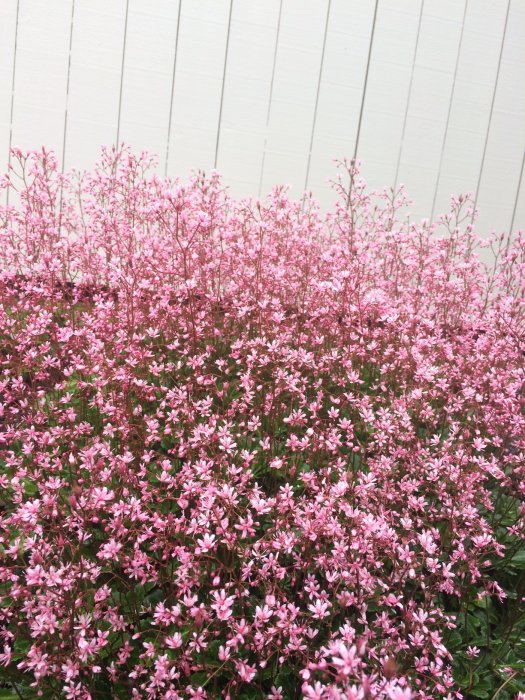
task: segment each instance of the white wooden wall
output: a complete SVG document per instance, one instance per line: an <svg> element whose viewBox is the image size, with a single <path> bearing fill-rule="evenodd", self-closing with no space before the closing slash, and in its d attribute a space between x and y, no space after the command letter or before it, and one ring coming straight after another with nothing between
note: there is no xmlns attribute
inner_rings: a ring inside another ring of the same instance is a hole
<svg viewBox="0 0 525 700"><path fill-rule="evenodd" d="M0 0L0 157L3 171L11 145L25 149L54 148L66 169L92 166L101 145L123 141L159 155L159 172L186 175L191 168L220 169L233 194L259 196L276 183L290 183L294 195L311 188L325 206L334 199L326 181L334 172L333 158L358 155L367 181L375 188L404 182L415 202L411 210L415 219L444 211L451 193L474 192L480 210L479 231L525 228L525 0Z"/></svg>

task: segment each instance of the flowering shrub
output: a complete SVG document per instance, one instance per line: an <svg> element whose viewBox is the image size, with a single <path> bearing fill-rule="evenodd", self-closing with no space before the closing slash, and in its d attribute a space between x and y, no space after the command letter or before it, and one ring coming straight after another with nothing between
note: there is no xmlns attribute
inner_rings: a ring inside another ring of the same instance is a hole
<svg viewBox="0 0 525 700"><path fill-rule="evenodd" d="M230 200L215 173L182 183L148 175L149 156L106 150L97 169L81 176L61 174L51 153L15 153L15 167L4 180L18 204L0 209L0 363L0 672L7 696L55 698L307 698L311 699L510 698L525 690L525 393L525 239L500 237L481 244L473 230L474 213L469 197L453 199L450 213L434 224L411 224L404 214L405 192L368 193L353 162L334 184L340 200L324 219L310 196L295 203L278 187L262 202ZM479 248L492 245L495 264L483 264Z"/></svg>

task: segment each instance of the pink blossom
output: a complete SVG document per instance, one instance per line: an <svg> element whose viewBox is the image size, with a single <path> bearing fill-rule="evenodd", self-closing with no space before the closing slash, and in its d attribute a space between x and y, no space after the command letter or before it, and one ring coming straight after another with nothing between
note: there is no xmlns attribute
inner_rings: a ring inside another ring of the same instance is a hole
<svg viewBox="0 0 525 700"><path fill-rule="evenodd" d="M219 591L213 591L212 596L215 601L210 607L215 611L218 619L224 621L230 618L233 613L232 608L235 598L234 596L227 596L227 593L223 590Z"/></svg>
<svg viewBox="0 0 525 700"><path fill-rule="evenodd" d="M482 239L475 232L476 211L471 197L453 197L450 211L434 222L411 220L405 190L369 192L354 162L342 162L335 205L325 214L309 194L296 202L279 186L261 200L233 200L215 172L194 174L185 182L151 173L152 158L123 148L105 148L97 167L79 177L61 170L53 153L12 151L10 177L18 190L9 207L0 204L0 563L1 665L7 678L16 677L25 696L52 695L83 699L103 693L136 699L233 698L254 687L274 700L294 695L325 700L404 700L459 696L457 662L481 656L471 629L457 614L467 604L489 606L491 634L522 601L505 601L517 579L525 532L523 361L525 234ZM497 254L491 266L480 256L489 244Z"/></svg>

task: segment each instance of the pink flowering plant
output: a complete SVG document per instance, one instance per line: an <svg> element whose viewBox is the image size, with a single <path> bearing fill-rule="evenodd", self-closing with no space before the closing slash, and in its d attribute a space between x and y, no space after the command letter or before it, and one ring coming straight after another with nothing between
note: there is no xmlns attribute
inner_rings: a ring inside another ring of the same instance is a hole
<svg viewBox="0 0 525 700"><path fill-rule="evenodd" d="M470 197L452 198L450 213L433 222L411 223L404 190L369 193L354 163L341 164L335 208L324 216L310 195L293 202L283 188L275 188L264 201L230 199L217 174L197 174L187 182L156 177L149 156L107 149L93 172L62 174L52 153L13 153L13 166L3 181L12 204L0 208L0 659L1 697L86 699L324 699L513 698L525 691L525 241L520 234L479 240L474 232L475 212Z"/></svg>

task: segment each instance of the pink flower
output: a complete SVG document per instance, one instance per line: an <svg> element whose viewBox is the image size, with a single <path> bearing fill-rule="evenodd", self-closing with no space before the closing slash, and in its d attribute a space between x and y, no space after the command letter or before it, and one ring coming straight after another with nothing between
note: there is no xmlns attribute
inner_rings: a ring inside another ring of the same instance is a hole
<svg viewBox="0 0 525 700"><path fill-rule="evenodd" d="M322 700L328 696L325 693L326 687L319 682L315 682L315 685L303 684L302 688L303 696L311 700Z"/></svg>
<svg viewBox="0 0 525 700"><path fill-rule="evenodd" d="M166 637L166 646L172 649L176 649L181 647L183 642L182 634L178 633L175 633L170 636Z"/></svg>
<svg viewBox="0 0 525 700"><path fill-rule="evenodd" d="M242 681L246 683L250 683L255 677L257 672L255 667L249 665L243 661L236 661L235 664L238 674Z"/></svg>
<svg viewBox="0 0 525 700"><path fill-rule="evenodd" d="M212 596L215 601L210 607L215 611L218 619L224 621L230 618L232 614L232 607L235 600L235 596L228 596L224 590L219 591L213 591Z"/></svg>
<svg viewBox="0 0 525 700"><path fill-rule="evenodd" d="M196 540L199 547L199 553L205 553L213 549L215 542L215 536L207 533L201 538Z"/></svg>
<svg viewBox="0 0 525 700"><path fill-rule="evenodd" d="M312 604L308 604L308 610L312 613L313 617L321 620L329 615L329 609L331 608L331 604L329 602L318 599Z"/></svg>
<svg viewBox="0 0 525 700"><path fill-rule="evenodd" d="M342 643L339 643L333 651L335 652L332 658L332 662L343 676L349 676L360 666L360 660L355 646L347 647Z"/></svg>
<svg viewBox="0 0 525 700"><path fill-rule="evenodd" d="M106 560L110 560L116 558L118 554L122 548L122 544L117 542L112 538L107 542L100 547L99 551L97 556L101 559Z"/></svg>

